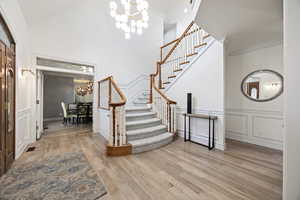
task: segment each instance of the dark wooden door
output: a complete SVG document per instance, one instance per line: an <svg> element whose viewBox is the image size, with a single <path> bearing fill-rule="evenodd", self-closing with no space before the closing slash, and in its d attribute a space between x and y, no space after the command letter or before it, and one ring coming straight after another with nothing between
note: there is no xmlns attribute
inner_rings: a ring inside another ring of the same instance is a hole
<svg viewBox="0 0 300 200"><path fill-rule="evenodd" d="M0 13L0 77L0 126L0 176L2 175L9 169L15 158L15 42L3 18Z"/></svg>
<svg viewBox="0 0 300 200"><path fill-rule="evenodd" d="M5 54L6 60L6 88L5 86L6 92L5 96L6 104L6 111L5 122L6 126L5 143L6 158L5 162L6 168L7 169L10 167L14 160L15 148L15 68L14 49L8 48L6 46L6 56Z"/></svg>
<svg viewBox="0 0 300 200"><path fill-rule="evenodd" d="M5 134L6 130L5 119L5 87L2 86L5 86L5 46L1 41L0 43L0 87L0 112L1 110L0 117L0 161L0 177L5 171L5 147Z"/></svg>

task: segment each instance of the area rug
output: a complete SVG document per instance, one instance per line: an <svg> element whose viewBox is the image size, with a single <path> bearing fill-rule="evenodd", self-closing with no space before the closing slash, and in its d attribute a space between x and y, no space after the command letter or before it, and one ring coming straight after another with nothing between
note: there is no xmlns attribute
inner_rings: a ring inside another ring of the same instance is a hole
<svg viewBox="0 0 300 200"><path fill-rule="evenodd" d="M107 193L105 187L82 153L69 153L53 157L49 157L48 159L34 163L28 163L21 166L14 167L7 172L0 180L0 200L94 200L99 199Z"/></svg>

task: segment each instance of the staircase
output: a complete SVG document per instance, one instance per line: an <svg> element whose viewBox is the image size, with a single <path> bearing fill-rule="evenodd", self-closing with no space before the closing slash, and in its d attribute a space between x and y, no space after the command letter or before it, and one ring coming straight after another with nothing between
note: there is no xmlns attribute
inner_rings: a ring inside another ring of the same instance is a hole
<svg viewBox="0 0 300 200"><path fill-rule="evenodd" d="M139 153L159 148L172 142L173 138L173 134L167 131L167 126L162 124L162 120L157 117L157 113L152 111L152 107L143 106L142 108L140 105L135 107L129 108L126 109L126 123L127 137L128 143L132 145L132 153Z"/></svg>
<svg viewBox="0 0 300 200"><path fill-rule="evenodd" d="M167 97L164 93L180 76L205 50L213 40L207 40L211 37L205 31L192 22L184 32L181 37L161 47L161 60L157 63L156 72L150 75L150 88L149 92L145 91L137 98L133 102L131 107L126 106L127 99L111 76L99 82L99 90L101 95L99 97L99 107L110 111L110 131L108 140L107 151L107 156L117 156L140 153L156 149L168 144L172 142L177 133L177 125L176 102Z"/></svg>
<svg viewBox="0 0 300 200"><path fill-rule="evenodd" d="M140 94L142 95L140 95L133 101L133 105L136 106L146 106L149 102L149 97L150 93L149 91L145 91Z"/></svg>
<svg viewBox="0 0 300 200"><path fill-rule="evenodd" d="M161 47L161 56L160 71L159 75L160 83L159 85L161 90L165 92L184 74L186 70L196 62L208 48L212 45L215 40L207 33L196 24L192 23L189 28L188 28L184 38L175 40Z"/></svg>

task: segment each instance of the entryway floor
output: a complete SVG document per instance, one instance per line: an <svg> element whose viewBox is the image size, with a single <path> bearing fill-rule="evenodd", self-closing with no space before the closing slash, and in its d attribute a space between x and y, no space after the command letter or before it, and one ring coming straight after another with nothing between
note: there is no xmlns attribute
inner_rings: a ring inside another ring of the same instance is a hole
<svg viewBox="0 0 300 200"><path fill-rule="evenodd" d="M282 153L278 151L253 145L237 142L231 140L227 141L227 150L223 152L217 150L209 151L205 147L190 143L184 143L182 138L179 138L174 142L162 148L152 151L140 154L121 157L107 157L105 154L105 142L103 138L97 134L93 134L90 128L78 128L76 129L70 129L57 131L52 134L47 134L39 141L34 144L36 150L32 152L26 152L15 162L13 168L31 162L37 162L51 156L60 155L64 153L83 153L94 170L104 184L108 193L101 200L115 199L116 200L146 200L148 199L159 200L169 199L174 200L237 200L241 199L252 200L278 200L282 199Z"/></svg>

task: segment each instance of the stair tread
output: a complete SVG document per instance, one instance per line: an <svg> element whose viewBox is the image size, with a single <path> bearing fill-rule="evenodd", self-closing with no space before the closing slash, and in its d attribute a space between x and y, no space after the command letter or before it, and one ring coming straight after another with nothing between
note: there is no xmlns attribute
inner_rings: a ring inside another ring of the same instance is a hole
<svg viewBox="0 0 300 200"><path fill-rule="evenodd" d="M207 45L207 43L203 43L201 44L197 45L193 48L197 48Z"/></svg>
<svg viewBox="0 0 300 200"><path fill-rule="evenodd" d="M128 142L134 147L135 147L147 145L157 143L164 140L169 138L174 136L172 135L174 134L167 132L164 133L159 135L146 138L142 139L135 140Z"/></svg>
<svg viewBox="0 0 300 200"><path fill-rule="evenodd" d="M188 53L187 57L191 57L198 54L196 51L195 53L189 54Z"/></svg>
<svg viewBox="0 0 300 200"><path fill-rule="evenodd" d="M176 78L176 75L173 75L168 77L169 79Z"/></svg>
<svg viewBox="0 0 300 200"><path fill-rule="evenodd" d="M174 70L174 72L178 72L184 70L182 69L178 69Z"/></svg>
<svg viewBox="0 0 300 200"><path fill-rule="evenodd" d="M140 113L126 114L126 117L142 117L157 114L154 112L146 112L144 113Z"/></svg>
<svg viewBox="0 0 300 200"><path fill-rule="evenodd" d="M184 65L190 63L190 61L188 61L180 63L180 65Z"/></svg>
<svg viewBox="0 0 300 200"><path fill-rule="evenodd" d="M127 131L127 135L135 135L142 134L155 131L160 130L166 128L166 126L164 125L158 125L156 126L145 128L135 130Z"/></svg>
<svg viewBox="0 0 300 200"><path fill-rule="evenodd" d="M127 126L137 125L150 123L162 121L158 118L150 118L152 119L139 120L127 122L126 125Z"/></svg>

